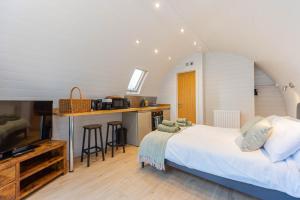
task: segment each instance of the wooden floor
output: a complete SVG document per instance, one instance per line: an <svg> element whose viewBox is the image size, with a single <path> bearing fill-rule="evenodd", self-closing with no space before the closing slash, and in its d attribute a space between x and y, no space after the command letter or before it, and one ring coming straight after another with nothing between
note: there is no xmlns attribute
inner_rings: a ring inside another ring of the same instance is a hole
<svg viewBox="0 0 300 200"><path fill-rule="evenodd" d="M86 167L86 162L82 163L77 159L75 166L75 172L68 174L57 179L29 197L28 200L65 200L70 199L74 200L79 199L91 200L96 199L103 200L107 199L112 200L120 200L124 199L137 200L148 199L154 200L158 199L187 200L197 199L206 200L254 200L252 198L212 183L174 169L169 169L167 173L156 170L149 166L141 169L137 161L137 148L131 146L126 148L126 152L124 155L120 149L116 154L114 158L110 157L110 151L106 156L106 161L101 161L101 156L97 157L92 157L92 162L89 168Z"/></svg>

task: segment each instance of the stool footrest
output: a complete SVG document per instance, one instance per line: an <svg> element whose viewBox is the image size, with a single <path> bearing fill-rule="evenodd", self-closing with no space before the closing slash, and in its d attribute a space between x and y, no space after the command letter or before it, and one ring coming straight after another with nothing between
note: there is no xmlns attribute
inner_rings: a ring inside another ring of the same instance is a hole
<svg viewBox="0 0 300 200"><path fill-rule="evenodd" d="M117 144L116 142L112 143L114 142L108 142L107 145L111 147L113 147L111 146L118 147L116 146L121 147L126 146L126 144L122 145L124 144Z"/></svg>
<svg viewBox="0 0 300 200"><path fill-rule="evenodd" d="M102 150L102 148L97 146L98 147L90 147L90 150L95 149L94 150L93 152L90 151L90 154L95 154L93 153L104 151L104 147ZM88 149L83 149L83 153L88 154Z"/></svg>

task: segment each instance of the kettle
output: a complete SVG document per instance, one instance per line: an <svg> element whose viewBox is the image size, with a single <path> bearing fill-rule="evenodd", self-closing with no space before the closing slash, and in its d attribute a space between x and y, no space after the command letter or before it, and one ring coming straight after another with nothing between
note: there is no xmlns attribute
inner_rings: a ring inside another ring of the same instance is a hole
<svg viewBox="0 0 300 200"><path fill-rule="evenodd" d="M145 107L149 106L149 104L148 99L147 101L144 97L144 100L143 98L140 104L140 107Z"/></svg>

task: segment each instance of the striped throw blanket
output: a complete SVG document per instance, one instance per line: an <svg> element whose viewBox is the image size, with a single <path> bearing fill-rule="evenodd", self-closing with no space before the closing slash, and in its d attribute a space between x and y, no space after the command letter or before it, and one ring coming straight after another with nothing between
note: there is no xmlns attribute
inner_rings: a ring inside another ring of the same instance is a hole
<svg viewBox="0 0 300 200"><path fill-rule="evenodd" d="M152 166L159 170L165 170L165 162L164 164L166 146L168 141L172 136L176 134L177 133L170 133L157 131L153 131L145 136L142 141L140 145L139 152L139 161L140 163L144 162L151 165Z"/></svg>

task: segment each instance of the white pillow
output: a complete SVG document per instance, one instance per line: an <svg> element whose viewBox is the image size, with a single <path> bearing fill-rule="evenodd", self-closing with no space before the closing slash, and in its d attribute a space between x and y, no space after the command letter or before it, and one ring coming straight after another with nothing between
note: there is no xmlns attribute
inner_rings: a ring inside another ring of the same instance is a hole
<svg viewBox="0 0 300 200"><path fill-rule="evenodd" d="M300 148L300 123L295 121L290 120L283 118L279 118L281 119L273 120L273 132L272 134L264 145L264 148L268 154L271 161L274 162L280 161L285 159L297 152Z"/></svg>
<svg viewBox="0 0 300 200"><path fill-rule="evenodd" d="M290 116L284 116L284 118L290 120L298 122L300 122L300 120L292 117Z"/></svg>
<svg viewBox="0 0 300 200"><path fill-rule="evenodd" d="M268 120L271 125L274 124L272 123L276 121L274 120L277 120L281 118L280 116L275 115L271 115L267 117L264 119Z"/></svg>

